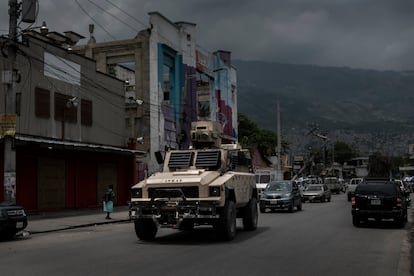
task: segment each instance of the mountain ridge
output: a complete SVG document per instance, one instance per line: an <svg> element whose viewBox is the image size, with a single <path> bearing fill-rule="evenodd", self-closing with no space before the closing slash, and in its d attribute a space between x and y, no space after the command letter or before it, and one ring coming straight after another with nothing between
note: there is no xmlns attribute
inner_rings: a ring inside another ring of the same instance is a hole
<svg viewBox="0 0 414 276"><path fill-rule="evenodd" d="M375 151L381 151L391 154L402 154L408 151L408 144L413 143L413 137L414 127L412 123L414 119L414 73L410 71L381 71L343 67L327 67L312 65L287 64L257 61L250 61L234 60L232 64L236 67L238 82L238 111L244 114L257 123L259 127L276 131L276 102L279 101L282 123L282 137L297 151L305 151L309 144L315 143L308 134L309 125L317 125L322 132L332 137L332 141L339 140L349 143L354 143L358 140L358 147L361 153L366 154ZM299 143L293 142L299 139Z"/></svg>

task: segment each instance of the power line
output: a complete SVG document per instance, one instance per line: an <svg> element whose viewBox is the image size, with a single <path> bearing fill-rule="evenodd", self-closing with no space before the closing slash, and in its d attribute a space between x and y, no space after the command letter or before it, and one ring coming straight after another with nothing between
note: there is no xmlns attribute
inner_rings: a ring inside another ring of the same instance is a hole
<svg viewBox="0 0 414 276"><path fill-rule="evenodd" d="M133 27L127 23L116 16L107 11L99 5L95 3L90 0L86 0L89 2L105 13L116 19L133 30L137 32L141 31L139 30L134 27Z"/></svg>
<svg viewBox="0 0 414 276"><path fill-rule="evenodd" d="M111 4L111 5L115 7L128 16L138 23L142 24L144 27L148 28L148 25L145 23L144 23L124 10L122 9L118 6L109 0L107 0L105 1Z"/></svg>
<svg viewBox="0 0 414 276"><path fill-rule="evenodd" d="M116 38L109 33L106 29L87 12L78 1L79 0L75 0L75 1L81 10L94 22L105 31L108 35L109 36L114 40L116 40Z"/></svg>

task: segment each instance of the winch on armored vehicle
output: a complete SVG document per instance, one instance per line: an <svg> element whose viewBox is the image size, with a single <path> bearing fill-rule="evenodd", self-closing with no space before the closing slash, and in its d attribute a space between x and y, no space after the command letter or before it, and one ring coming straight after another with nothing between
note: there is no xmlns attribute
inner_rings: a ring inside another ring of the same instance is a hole
<svg viewBox="0 0 414 276"><path fill-rule="evenodd" d="M169 150L165 155L163 171L154 174L132 187L131 210L134 215L135 233L140 240L149 240L154 239L159 227L169 227L181 230L190 230L199 225L211 225L223 240L232 240L236 234L236 218L242 218L244 230L256 230L258 221L257 192L254 173L252 173L251 158L248 150L241 149L237 144L221 144L222 128L221 123L209 121L192 122L191 137L193 146L187 150Z"/></svg>

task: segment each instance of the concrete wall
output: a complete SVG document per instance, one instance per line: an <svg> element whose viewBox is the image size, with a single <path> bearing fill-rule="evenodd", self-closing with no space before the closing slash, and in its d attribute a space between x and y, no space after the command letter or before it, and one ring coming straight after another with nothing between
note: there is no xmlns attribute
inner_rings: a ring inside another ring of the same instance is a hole
<svg viewBox="0 0 414 276"><path fill-rule="evenodd" d="M28 36L26 46L19 44L19 49L27 54L23 55L18 53L16 67L20 72L22 79L20 83L16 85L15 89L20 100L19 106L20 114L17 118L17 125L16 132L20 134L64 140L121 147L126 147L125 133L123 82L96 71L96 67L94 61L44 42L34 37ZM64 122L55 120L54 97L55 92L72 97L76 97L79 101L77 107L70 107L76 109L77 117L77 123ZM50 91L50 118L40 118L35 116L35 91L36 87ZM81 99L92 101L92 126L81 125ZM0 86L0 98L4 98L4 86ZM0 106L0 113L4 113L3 106ZM63 64L52 64L54 62ZM0 63L2 58L0 55Z"/></svg>

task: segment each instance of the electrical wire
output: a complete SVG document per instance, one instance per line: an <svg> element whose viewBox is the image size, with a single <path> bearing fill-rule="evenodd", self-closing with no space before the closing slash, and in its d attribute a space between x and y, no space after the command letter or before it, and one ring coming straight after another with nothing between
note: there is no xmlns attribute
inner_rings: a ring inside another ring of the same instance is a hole
<svg viewBox="0 0 414 276"><path fill-rule="evenodd" d="M115 110L118 114L120 116L124 117L126 113L122 112L119 112L119 110L124 110L125 106L124 105L120 106L113 103L99 93L95 93L94 89L90 90L86 90L82 88L79 90L82 90L86 92L93 92L95 95L95 99L101 100L103 102L112 104L116 108ZM87 77L84 76L86 81L93 87L94 87L100 90L105 90L114 93L114 92L109 90L107 87L96 85L96 82L93 81ZM149 105L149 110L150 114L150 118L156 118L156 116L151 114L153 114L153 112L157 112L159 109L159 105ZM34 56L26 55L31 58L43 66L45 63L44 61ZM50 84L56 91L60 91L59 90L52 81L47 78L46 79ZM62 68L55 67L56 70L60 70L68 74L70 74L69 73L61 69ZM101 128L103 128L108 131L112 131L111 129L107 128L106 128L101 125ZM48 65L52 67L55 65ZM39 68L39 71L41 71L41 68ZM95 119L93 123L96 123ZM119 135L120 137L122 136L123 138L123 135Z"/></svg>
<svg viewBox="0 0 414 276"><path fill-rule="evenodd" d="M112 35L97 21L86 11L78 1L79 0L75 0L75 1L81 10L94 22L106 32L108 36L112 38L114 40L116 40L116 38Z"/></svg>
<svg viewBox="0 0 414 276"><path fill-rule="evenodd" d="M66 62L66 60L61 57L54 54L50 53L47 48L43 45L34 41L30 42L44 49L42 50L44 50L53 55L64 63L69 67L81 75L86 84L88 84L91 86L100 90L103 90L117 97L122 97L120 98L125 99L125 96L117 93L112 90L110 90L107 86L101 85L95 81L93 80L87 75L83 73ZM44 61L34 56L32 57L41 63L46 64L57 71L60 71L63 75L74 76L68 72L59 67L45 63ZM157 110L162 106L157 104L152 104L148 102L144 102L144 106L148 106ZM99 97L99 95L102 99L106 99L96 93L97 96ZM118 89L118 87L113 87L114 89ZM177 105L180 106L181 104Z"/></svg>
<svg viewBox="0 0 414 276"><path fill-rule="evenodd" d="M118 9L125 14L131 18L138 23L147 28L149 28L149 26L145 23L144 23L124 10L122 9L118 6L109 0L106 0L106 2L107 2Z"/></svg>
<svg viewBox="0 0 414 276"><path fill-rule="evenodd" d="M138 33L141 30L139 30L132 26L127 23L116 16L107 11L99 5L95 3L90 0L87 0L88 2L92 4L105 13L116 19L125 25Z"/></svg>

